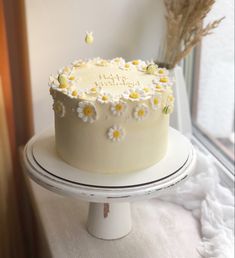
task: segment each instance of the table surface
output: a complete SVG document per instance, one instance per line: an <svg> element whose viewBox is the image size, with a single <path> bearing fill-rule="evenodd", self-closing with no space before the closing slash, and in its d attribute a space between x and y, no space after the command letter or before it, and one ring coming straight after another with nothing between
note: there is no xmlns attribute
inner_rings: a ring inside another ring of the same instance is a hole
<svg viewBox="0 0 235 258"><path fill-rule="evenodd" d="M30 185L35 201L36 211L41 233L40 249L41 257L46 258L50 257L57 258L135 258L197 258L201 257L197 250L200 241L199 222L193 218L190 212L177 205L157 200L156 198L139 202L134 202L132 206L133 228L130 234L124 238L117 240L107 241L94 238L86 231L86 220L88 212L88 203L69 197L61 196L45 189L30 180Z"/></svg>

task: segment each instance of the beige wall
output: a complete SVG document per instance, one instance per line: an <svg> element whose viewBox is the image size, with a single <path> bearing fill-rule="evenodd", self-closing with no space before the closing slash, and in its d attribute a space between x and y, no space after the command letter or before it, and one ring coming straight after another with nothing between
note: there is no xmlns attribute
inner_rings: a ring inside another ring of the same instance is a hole
<svg viewBox="0 0 235 258"><path fill-rule="evenodd" d="M146 59L153 59L157 57L159 44L164 30L164 22L163 5L162 0L55 0L26 0L27 26L28 32L31 78L33 99L34 117L36 132L40 131L53 123L53 116L51 106L52 102L47 87L48 78L50 74L56 72L57 69L77 58L83 58L99 56L107 58L111 58L117 56L121 56L127 59L139 58ZM94 31L95 41L93 45L87 46L84 42L84 36L86 31Z"/></svg>

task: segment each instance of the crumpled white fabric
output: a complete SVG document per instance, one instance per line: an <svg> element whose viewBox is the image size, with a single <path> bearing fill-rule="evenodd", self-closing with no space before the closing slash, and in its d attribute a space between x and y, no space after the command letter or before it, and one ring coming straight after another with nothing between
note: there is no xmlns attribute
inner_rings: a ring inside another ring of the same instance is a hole
<svg viewBox="0 0 235 258"><path fill-rule="evenodd" d="M209 258L234 258L234 199L233 194L231 191L220 184L220 180L218 172L211 159L197 150L197 163L195 173L182 184L177 187L171 192L159 197L160 199L172 202L180 205L191 211L194 216L201 221L201 230L202 240L201 244L198 248L199 253L204 257Z"/></svg>

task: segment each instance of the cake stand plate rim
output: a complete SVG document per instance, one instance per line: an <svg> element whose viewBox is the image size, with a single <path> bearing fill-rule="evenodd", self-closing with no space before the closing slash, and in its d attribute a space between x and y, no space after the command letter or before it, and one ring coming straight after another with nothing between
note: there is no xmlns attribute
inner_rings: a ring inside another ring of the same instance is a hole
<svg viewBox="0 0 235 258"><path fill-rule="evenodd" d="M180 173L182 172L182 168L183 170L187 164L188 163L190 163L189 158L190 160L190 154L192 157L192 154L188 153L187 159L185 160L183 166L179 167L172 173L171 174L156 180L144 182L139 184L124 185L105 185L85 184L80 182L76 182L59 177L50 172L45 170L45 168L41 167L39 163L38 165L35 159L32 163L32 156L31 158L31 162L29 156L31 150L31 156L32 154L32 149L33 143L40 135L38 136L33 138L27 145L25 149L25 154L27 158L26 162L28 162L34 171L35 173L39 173L40 168L45 174L43 175L49 174L51 178L54 177L53 180L57 181L61 183L66 183L67 180L67 183L73 184L78 187L88 187L98 189L126 189L142 187L147 186L153 184L164 182L171 179L173 177L171 176L178 177L177 172ZM192 152L192 148L194 147L190 146L191 147L190 152ZM173 130L177 131L175 129L171 129L169 130ZM34 177L36 176L35 174Z"/></svg>

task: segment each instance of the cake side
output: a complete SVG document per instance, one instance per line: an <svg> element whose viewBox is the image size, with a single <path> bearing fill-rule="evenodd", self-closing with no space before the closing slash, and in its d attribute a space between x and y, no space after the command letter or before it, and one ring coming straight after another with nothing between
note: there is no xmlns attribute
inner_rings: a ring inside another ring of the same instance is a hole
<svg viewBox="0 0 235 258"><path fill-rule="evenodd" d="M79 65L73 65L69 68L65 68L57 75L53 77L50 90L54 100L56 148L59 156L72 166L91 172L108 173L121 173L141 170L154 164L163 158L167 149L167 145L169 121L169 115L172 111L174 101L167 70L153 66L151 71L146 71L150 65L138 60L127 63L117 64L115 60L104 60L96 59L87 62L79 61Z"/></svg>

